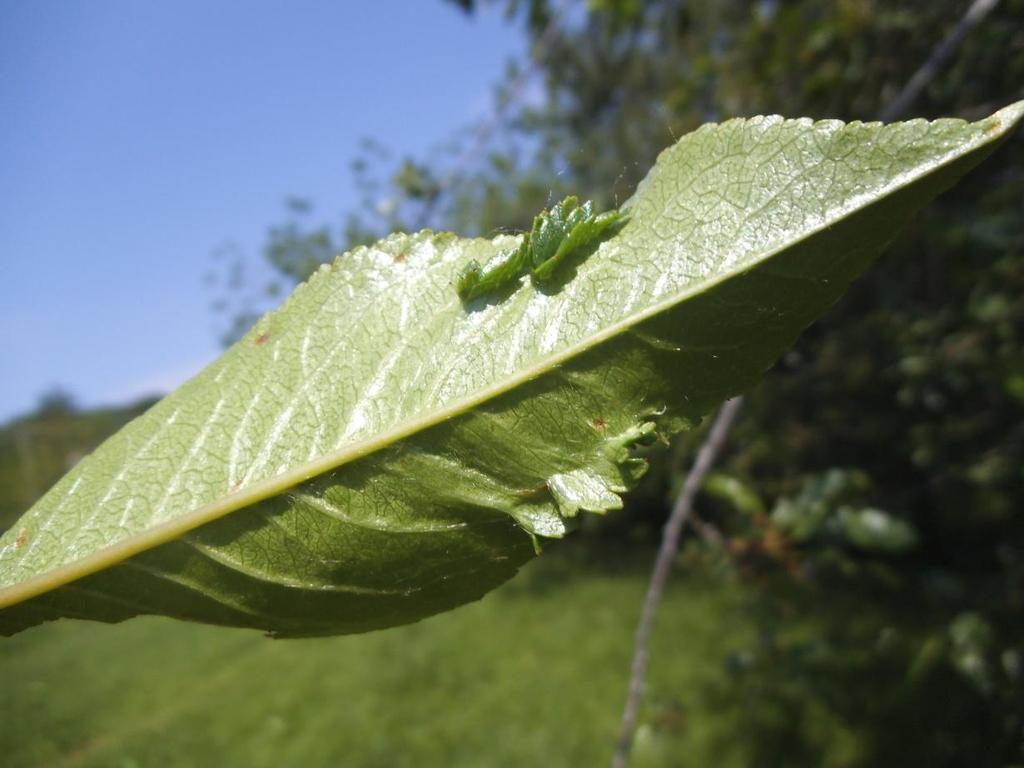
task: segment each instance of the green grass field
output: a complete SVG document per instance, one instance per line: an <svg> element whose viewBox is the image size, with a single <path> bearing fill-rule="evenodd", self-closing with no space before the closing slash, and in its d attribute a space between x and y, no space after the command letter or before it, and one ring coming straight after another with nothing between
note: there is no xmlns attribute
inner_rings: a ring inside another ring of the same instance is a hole
<svg viewBox="0 0 1024 768"><path fill-rule="evenodd" d="M557 558L545 558L483 601L418 624L372 634L328 639L274 641L255 633L143 617L117 626L63 621L0 640L0 673L4 679L0 747L4 766L388 766L583 766L607 764L613 746L628 674L633 634L647 576L642 564L614 573L574 573ZM652 682L635 765L696 765L712 749L716 765L738 764L724 747L729 723L701 704L702 690L721 675L726 656L750 641L751 629L731 595L678 579L664 602L653 650ZM735 646L720 643L723 634L735 638Z"/></svg>

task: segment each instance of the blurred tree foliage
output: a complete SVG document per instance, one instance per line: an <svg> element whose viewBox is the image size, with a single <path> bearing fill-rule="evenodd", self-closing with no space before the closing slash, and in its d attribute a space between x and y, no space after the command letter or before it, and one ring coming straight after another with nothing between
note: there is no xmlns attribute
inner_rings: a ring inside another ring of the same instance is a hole
<svg viewBox="0 0 1024 768"><path fill-rule="evenodd" d="M707 487L700 507L709 525L705 543L692 542L683 558L749 584L750 604L763 626L761 641L724 670L721 689L705 704L744 712L750 765L1002 765L1024 761L1024 357L1024 137L1018 135L991 161L917 218L873 271L794 348L750 397L727 461ZM469 148L431 164L407 158L396 163L371 146L357 169L367 204L338 231L290 222L271 230L266 255L286 282L299 280L330 255L386 231L441 225L465 232L491 232L504 225L525 228L537 209L571 191L609 206L624 200L661 149L704 122L760 113L873 120L960 19L967 3L937 0L888 3L877 0L591 0L585 3L507 0L497 3L532 39L531 61L512 64L498 92L498 124L465 137ZM912 107L913 116L978 118L1024 95L1024 0L1004 0L966 39ZM580 546L599 553L608 541L652 541L700 432L682 439L668 459L657 460L624 514L589 522ZM819 617L814 636L787 634L788 616ZM644 738L657 740L664 713L649 701ZM479 11L477 0L449 0L467 14ZM661 728L665 739L686 737Z"/></svg>

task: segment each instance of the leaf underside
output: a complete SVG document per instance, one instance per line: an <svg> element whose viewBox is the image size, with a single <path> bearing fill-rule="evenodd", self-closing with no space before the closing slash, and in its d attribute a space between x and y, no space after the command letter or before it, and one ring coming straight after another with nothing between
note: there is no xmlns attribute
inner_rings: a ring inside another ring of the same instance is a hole
<svg viewBox="0 0 1024 768"><path fill-rule="evenodd" d="M212 365L114 436L81 462L0 538L0 632L10 634L60 616L113 622L148 613L261 629L283 637L365 631L410 622L481 597L534 556L538 537L562 537L579 513L613 510L644 470L629 448L639 440L689 428L723 400L748 388L879 253L909 216L983 158L1022 119L1023 103L976 123L914 121L887 126L763 117L704 126L664 152L628 203L629 224L590 254L560 265L552 281L540 287L525 280L507 295L462 304L453 286L463 268L516 245L517 238L461 239L449 233L397 234L344 255L321 270Z"/></svg>

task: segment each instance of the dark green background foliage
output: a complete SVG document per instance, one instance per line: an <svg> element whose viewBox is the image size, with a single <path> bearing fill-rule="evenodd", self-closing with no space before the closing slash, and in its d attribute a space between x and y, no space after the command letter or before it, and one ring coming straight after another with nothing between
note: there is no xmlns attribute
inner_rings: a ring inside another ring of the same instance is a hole
<svg viewBox="0 0 1024 768"><path fill-rule="evenodd" d="M855 765L1003 765L1024 759L1024 389L1024 137L1017 135L990 161L916 219L885 256L750 395L724 461L697 505L718 536L691 537L680 560L690 587L727 598L695 598L712 616L698 630L708 667L698 676L655 671L642 715L641 744L653 765ZM284 283L296 282L337 251L390 230L439 225L469 233L528 226L534 212L569 192L594 199L599 209L623 201L662 148L705 121L765 113L871 120L888 104L965 11L963 2L784 2L595 0L558 17L559 2L509 0L509 23L522 24L533 41L534 63L514 66L500 92L506 118L477 162L424 163L412 157L390 169L369 150L360 170L368 201L385 189L400 202L386 217L367 208L349 213L344 232L316 225L301 204L270 232L266 253ZM621 514L587 520L581 535L548 551L548 562L529 582L532 600L562 595L561 615L576 611L567 581L621 573L622 561L650 553L674 490L702 434L698 430L666 452L652 452L652 472ZM1024 0L1005 0L967 38L905 116L978 118L1024 95ZM69 453L87 449L120 421L120 413L80 414L63 419L53 408L11 425L0 434L4 522L62 472ZM661 620L666 637L655 652L700 662L678 648L690 633L669 615ZM526 65L538 68L544 97L524 108L518 77ZM619 688L600 704L615 713L626 672ZM475 12L475 0L456 0L452 12ZM448 628L443 617L406 632ZM493 741L493 764L502 764L500 739ZM563 764L555 745L548 763Z"/></svg>

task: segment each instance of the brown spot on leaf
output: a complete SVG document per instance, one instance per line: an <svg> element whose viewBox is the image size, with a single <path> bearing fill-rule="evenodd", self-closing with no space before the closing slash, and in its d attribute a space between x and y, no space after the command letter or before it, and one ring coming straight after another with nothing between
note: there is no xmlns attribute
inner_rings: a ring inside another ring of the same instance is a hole
<svg viewBox="0 0 1024 768"><path fill-rule="evenodd" d="M518 497L523 498L529 498L547 494L549 488L545 482L530 488L520 489L515 492Z"/></svg>
<svg viewBox="0 0 1024 768"><path fill-rule="evenodd" d="M597 418L593 422L593 426L598 429L605 429L606 423L603 419Z"/></svg>
<svg viewBox="0 0 1024 768"><path fill-rule="evenodd" d="M268 332L261 332L255 340L256 345L261 346L267 343L270 337Z"/></svg>
<svg viewBox="0 0 1024 768"><path fill-rule="evenodd" d="M405 261L406 257L406 253L404 251L397 254L393 257L395 263L400 263Z"/></svg>
<svg viewBox="0 0 1024 768"><path fill-rule="evenodd" d="M14 545L15 549L20 549L24 547L28 541L28 528L22 528L15 540Z"/></svg>
<svg viewBox="0 0 1024 768"><path fill-rule="evenodd" d="M242 482L241 480L237 480L231 487L229 493L235 493L241 488Z"/></svg>

